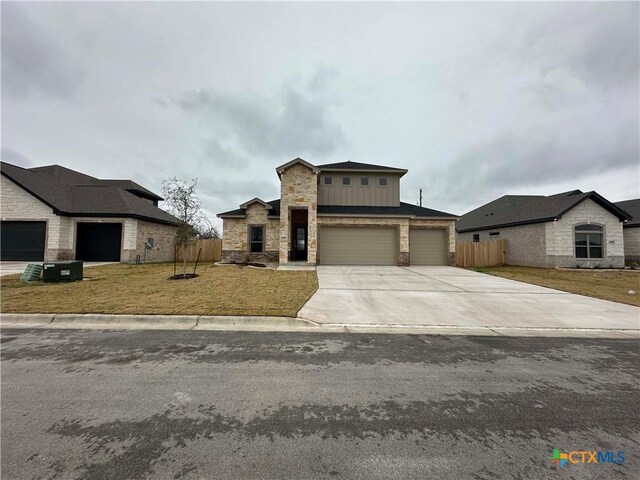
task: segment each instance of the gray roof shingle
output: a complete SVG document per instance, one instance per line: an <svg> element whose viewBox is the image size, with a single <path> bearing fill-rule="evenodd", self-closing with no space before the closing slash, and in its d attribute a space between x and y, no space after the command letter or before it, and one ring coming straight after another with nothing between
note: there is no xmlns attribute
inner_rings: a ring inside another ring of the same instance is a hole
<svg viewBox="0 0 640 480"><path fill-rule="evenodd" d="M465 232L503 227L546 222L562 217L566 212L588 198L592 200L622 220L631 218L627 213L595 192L582 192L580 189L548 196L514 195L507 195L499 198L463 215L456 225L456 231Z"/></svg>
<svg viewBox="0 0 640 480"><path fill-rule="evenodd" d="M348 162L343 162L319 165L316 166L321 170L353 170L376 171L389 171L406 172L408 170L400 168L385 166L369 164L357 162L347 161Z"/></svg>
<svg viewBox="0 0 640 480"><path fill-rule="evenodd" d="M3 162L0 162L1 174L52 208L56 214L71 216L133 217L165 224L179 224L180 220L130 191L136 191L153 200L162 198L129 180L102 180L57 165L27 169Z"/></svg>
<svg viewBox="0 0 640 480"><path fill-rule="evenodd" d="M400 206L396 207L376 206L357 206L335 205L318 205L317 210L319 215L325 214L346 215L369 215L374 216L383 215L387 215L407 217L434 218L449 218L454 219L459 218L455 215L443 212L402 202L400 202ZM218 214L219 218L232 217L246 217L246 210L242 209L237 209L230 211ZM273 208L268 212L268 216L274 216L279 217L280 213L280 199L268 202Z"/></svg>
<svg viewBox="0 0 640 480"><path fill-rule="evenodd" d="M624 227L640 227L640 198L625 201L615 202L615 205L622 209L629 214L631 218L628 222L624 224Z"/></svg>

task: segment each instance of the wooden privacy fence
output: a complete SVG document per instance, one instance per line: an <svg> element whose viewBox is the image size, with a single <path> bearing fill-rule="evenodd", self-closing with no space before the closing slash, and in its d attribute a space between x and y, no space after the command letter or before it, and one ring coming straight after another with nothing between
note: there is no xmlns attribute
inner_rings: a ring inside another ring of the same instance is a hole
<svg viewBox="0 0 640 480"><path fill-rule="evenodd" d="M201 249L199 260L199 262L216 262L221 260L222 252L222 239L200 239L187 248L187 262L195 262L199 251ZM182 256L183 250L182 248L176 247L176 257L179 261L183 260Z"/></svg>
<svg viewBox="0 0 640 480"><path fill-rule="evenodd" d="M456 242L456 265L463 267L480 267L502 265L506 264L507 244L507 239L501 239L482 242Z"/></svg>

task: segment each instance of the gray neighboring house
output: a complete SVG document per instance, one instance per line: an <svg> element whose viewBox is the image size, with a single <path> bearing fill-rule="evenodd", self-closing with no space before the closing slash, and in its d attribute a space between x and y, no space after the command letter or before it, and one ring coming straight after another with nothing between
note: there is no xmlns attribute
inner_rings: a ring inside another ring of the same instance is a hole
<svg viewBox="0 0 640 480"><path fill-rule="evenodd" d="M175 233L180 220L157 207L161 197L130 180L103 180L57 165L32 168L24 168L1 161L0 209L1 225L0 229L1 259L5 261L41 261L70 260L135 262L137 255L148 261L171 261L174 257Z"/></svg>
<svg viewBox="0 0 640 480"><path fill-rule="evenodd" d="M615 203L617 206L627 212L632 218L624 224L624 251L627 264L640 264L640 198Z"/></svg>
<svg viewBox="0 0 640 480"><path fill-rule="evenodd" d="M517 195L504 196L463 215L456 225L457 242L480 242L496 239L507 239L507 264L514 265L544 267L604 267L623 268L625 263L623 225L631 219L631 215L595 192L585 192L576 190L549 196Z"/></svg>

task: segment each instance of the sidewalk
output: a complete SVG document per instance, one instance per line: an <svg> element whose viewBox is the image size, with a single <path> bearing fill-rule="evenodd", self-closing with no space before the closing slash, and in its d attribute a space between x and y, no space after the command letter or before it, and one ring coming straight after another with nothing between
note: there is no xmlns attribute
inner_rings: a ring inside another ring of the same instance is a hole
<svg viewBox="0 0 640 480"><path fill-rule="evenodd" d="M47 263L42 261L20 262L6 261L2 261L0 264L0 276L3 276L23 273L28 264L40 264ZM83 262L83 267L86 268L97 266L112 264L118 262Z"/></svg>
<svg viewBox="0 0 640 480"><path fill-rule="evenodd" d="M640 329L553 328L531 328L498 326L490 327L440 325L392 324L383 325L375 324L353 324L331 323L321 324L297 318L283 317L201 316L133 315L67 314L7 314L0 314L0 329L12 328L126 330L193 330L238 331L303 332L332 333L357 333L451 335L529 337L553 337L612 338L640 338Z"/></svg>

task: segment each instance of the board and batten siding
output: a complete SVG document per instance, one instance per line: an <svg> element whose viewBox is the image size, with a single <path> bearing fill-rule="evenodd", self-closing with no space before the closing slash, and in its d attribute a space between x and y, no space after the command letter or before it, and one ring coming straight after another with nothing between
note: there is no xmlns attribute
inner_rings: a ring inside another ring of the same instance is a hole
<svg viewBox="0 0 640 480"><path fill-rule="evenodd" d="M400 190L399 186L400 176L396 174L374 174L363 172L323 172L320 176L320 182L318 186L318 205L356 205L379 206L400 206ZM348 186L342 186L342 177L350 177L352 183ZM369 178L369 186L361 186L361 177ZM379 186L379 180L382 176L387 179L387 186ZM325 177L332 177L332 185L325 185Z"/></svg>

